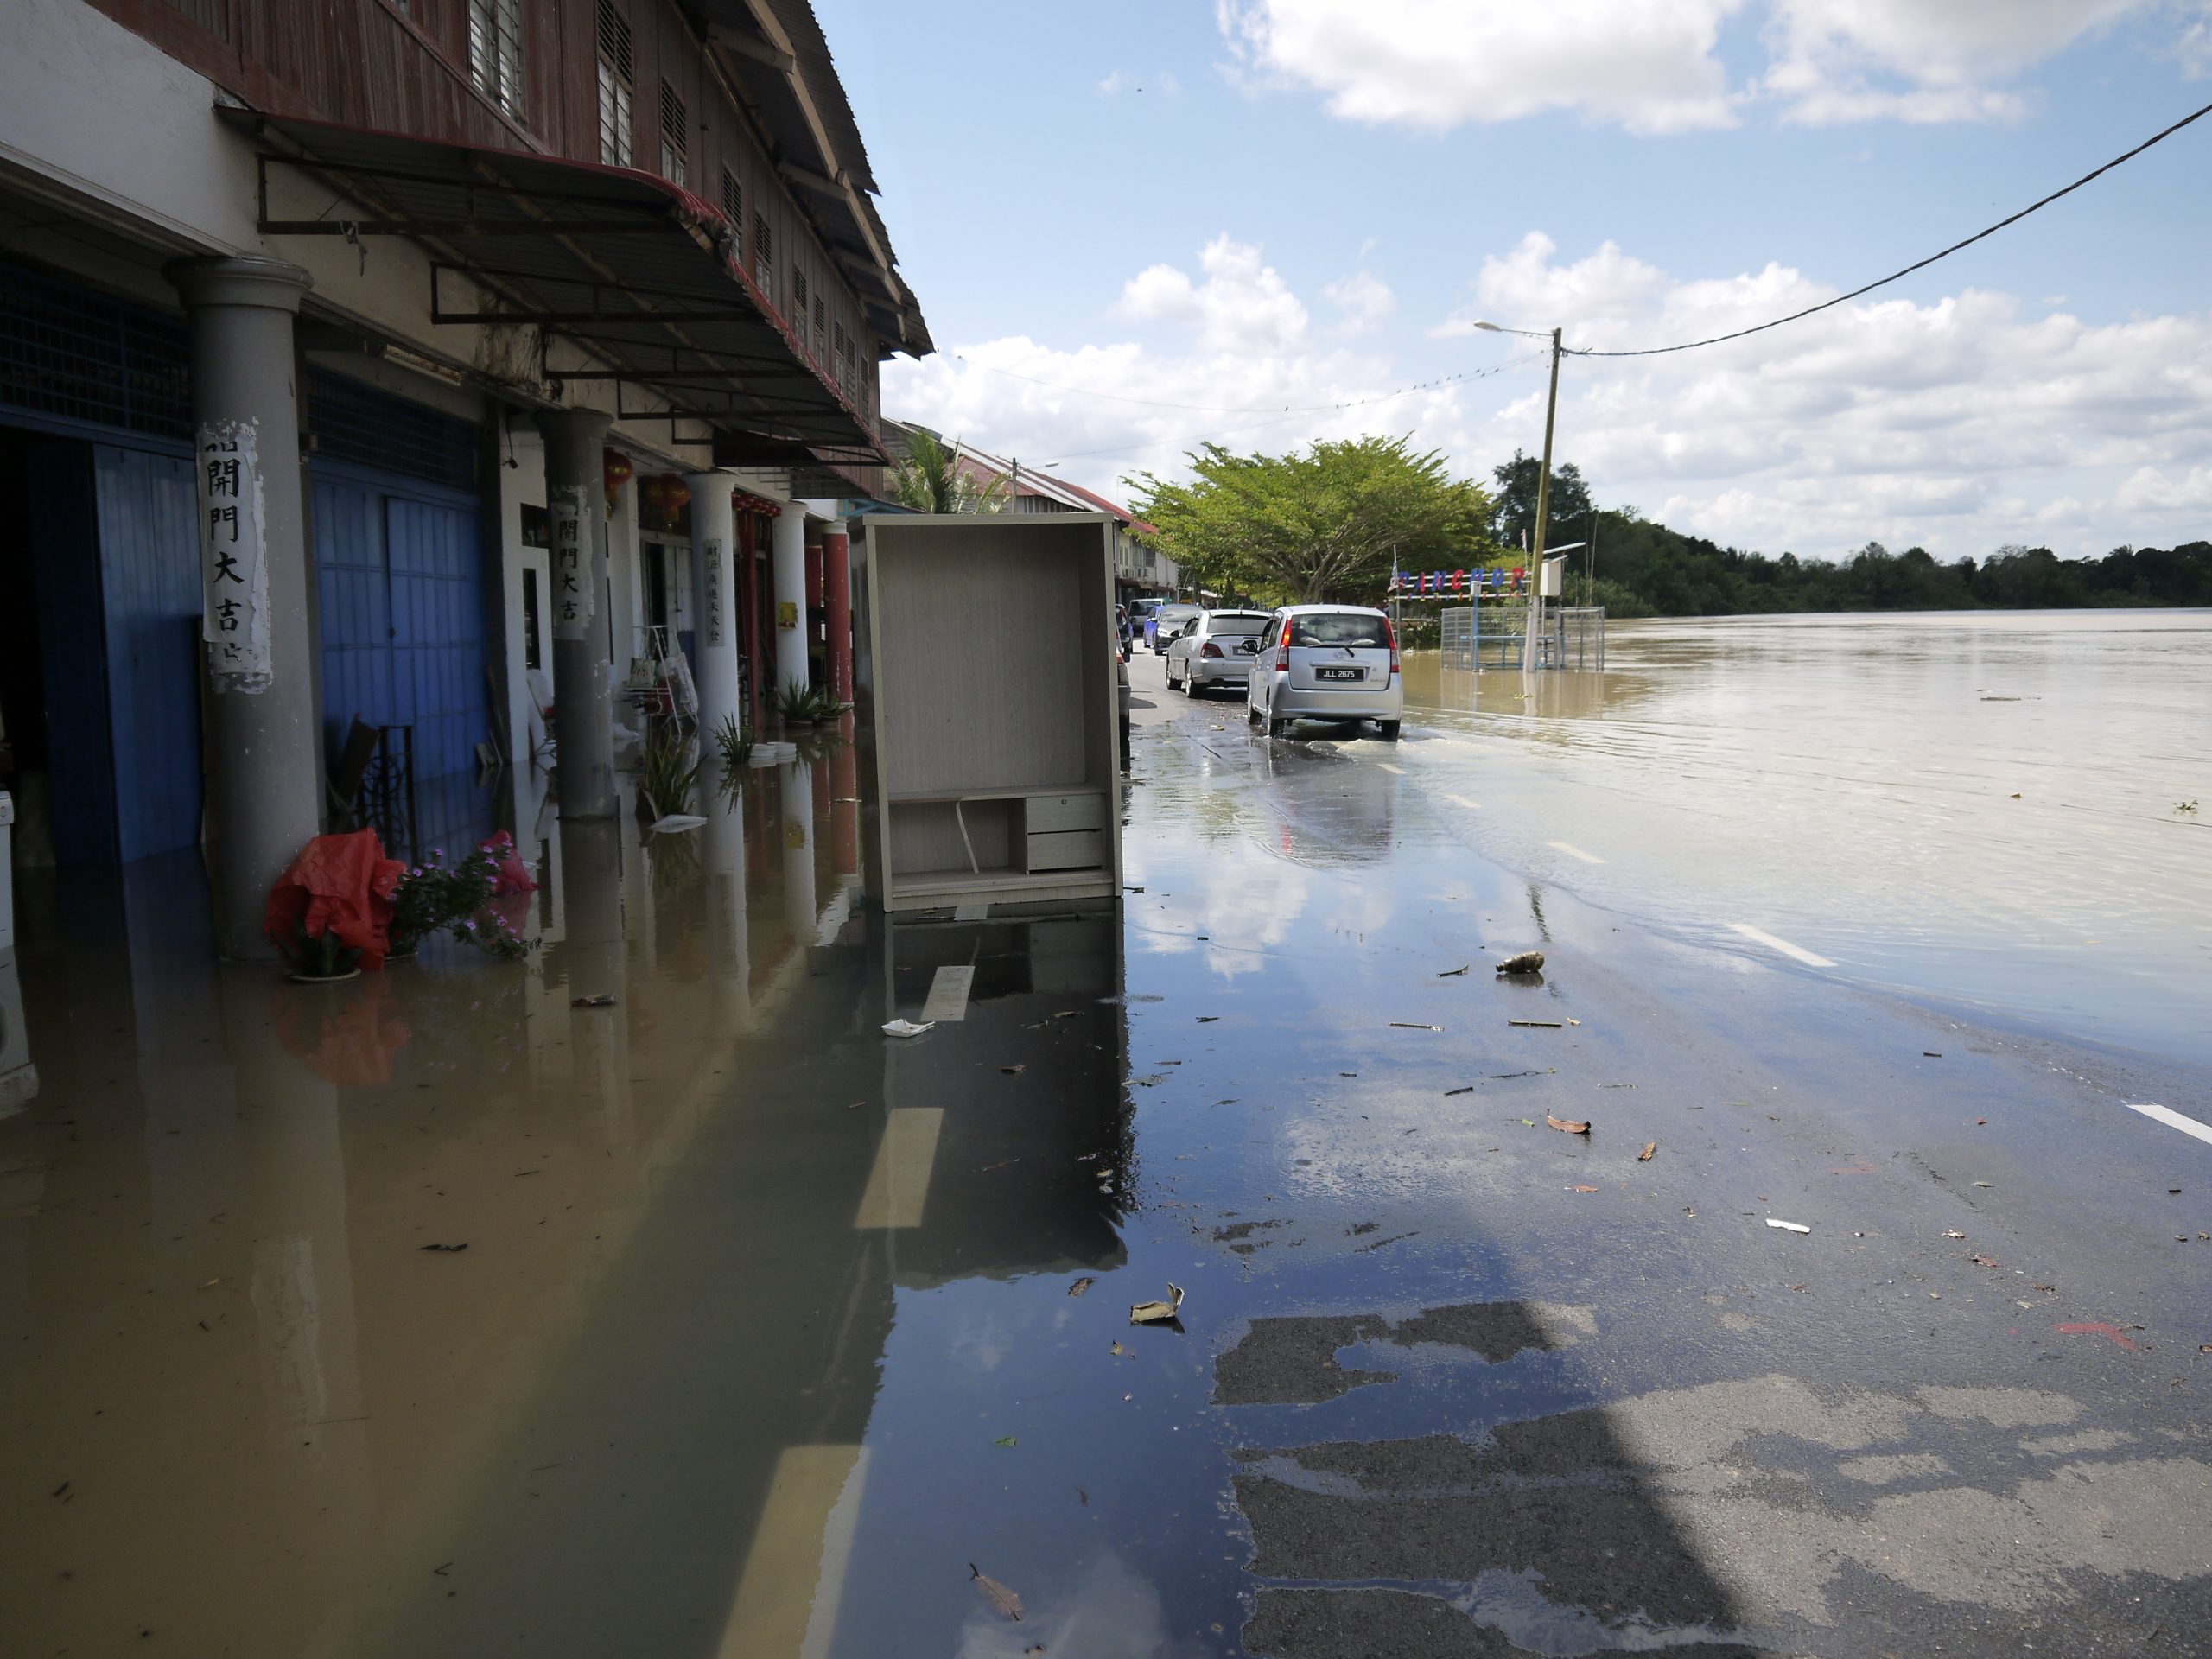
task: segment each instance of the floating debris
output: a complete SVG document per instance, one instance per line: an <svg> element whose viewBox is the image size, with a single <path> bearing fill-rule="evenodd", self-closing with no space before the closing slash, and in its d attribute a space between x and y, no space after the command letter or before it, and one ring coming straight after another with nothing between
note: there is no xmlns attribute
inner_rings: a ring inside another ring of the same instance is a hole
<svg viewBox="0 0 2212 1659"><path fill-rule="evenodd" d="M1184 1289L1170 1281L1167 1286L1171 1300L1146 1301L1132 1306L1129 1316L1131 1324L1164 1323L1177 1320L1185 1295Z"/></svg>
<svg viewBox="0 0 2212 1659"><path fill-rule="evenodd" d="M1509 957L1497 964L1495 971L1501 975L1529 975L1538 973L1542 969L1546 959L1542 952L1529 951Z"/></svg>
<svg viewBox="0 0 2212 1659"><path fill-rule="evenodd" d="M1770 1228L1802 1235L1809 1235L1813 1230L1808 1225L1768 1217L1765 1224Z"/></svg>

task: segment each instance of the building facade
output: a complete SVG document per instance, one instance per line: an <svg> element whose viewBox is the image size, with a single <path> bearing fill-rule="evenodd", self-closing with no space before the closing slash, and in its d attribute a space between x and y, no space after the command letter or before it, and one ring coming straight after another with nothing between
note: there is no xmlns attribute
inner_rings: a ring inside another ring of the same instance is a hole
<svg viewBox="0 0 2212 1659"><path fill-rule="evenodd" d="M798 0L15 0L0 13L0 474L25 505L24 532L0 545L0 786L16 795L17 861L143 868L166 857L206 857L224 954L260 955L259 902L300 843L356 806L359 760L406 766L416 847L535 823L550 780L564 817L607 815L633 664L685 656L705 724L760 719L779 685L836 671L840 645L822 636L845 571L835 502L874 492L882 463L877 363L931 347L874 205L874 180L819 26Z"/></svg>

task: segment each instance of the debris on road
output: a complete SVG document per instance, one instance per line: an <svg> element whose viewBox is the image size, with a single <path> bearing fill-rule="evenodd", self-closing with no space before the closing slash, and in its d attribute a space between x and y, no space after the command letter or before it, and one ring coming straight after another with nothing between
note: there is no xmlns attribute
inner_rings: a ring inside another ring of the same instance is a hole
<svg viewBox="0 0 2212 1659"><path fill-rule="evenodd" d="M995 1611L1009 1620L1019 1621L1022 1616L1022 1604L1020 1596L1007 1586L985 1574L971 1561L971 1580Z"/></svg>
<svg viewBox="0 0 2212 1659"><path fill-rule="evenodd" d="M1995 1259L1976 1252L1969 1257L1974 1264L1985 1268L1997 1268L2000 1264Z"/></svg>
<svg viewBox="0 0 2212 1659"><path fill-rule="evenodd" d="M1438 974L1437 977L1451 977L1465 976L1471 971L1471 964L1468 963L1449 970L1445 970Z"/></svg>
<svg viewBox="0 0 2212 1659"><path fill-rule="evenodd" d="M615 1006L616 999L611 993L595 995L573 998L570 1003L571 1008L597 1008Z"/></svg>
<svg viewBox="0 0 2212 1659"><path fill-rule="evenodd" d="M1081 1297L1096 1281L1095 1278L1089 1276L1077 1278L1069 1287L1066 1294L1071 1297Z"/></svg>
<svg viewBox="0 0 2212 1659"><path fill-rule="evenodd" d="M1508 1019L1508 1026L1538 1028L1563 1028L1563 1021L1518 1019Z"/></svg>
<svg viewBox="0 0 2212 1659"><path fill-rule="evenodd" d="M2091 1334L2105 1336L2125 1350L2134 1351L2138 1345L2114 1325L2100 1322L2072 1322L2056 1325L2053 1329L2059 1334Z"/></svg>
<svg viewBox="0 0 2212 1659"><path fill-rule="evenodd" d="M1646 1143L1638 1154L1638 1161L1650 1161L1656 1154L1658 1146L1657 1141L1653 1141Z"/></svg>
<svg viewBox="0 0 2212 1659"><path fill-rule="evenodd" d="M1446 1098L1473 1092L1475 1085L1466 1085L1445 1091Z"/></svg>
<svg viewBox="0 0 2212 1659"><path fill-rule="evenodd" d="M1437 1025L1414 1022L1391 1021L1390 1028L1421 1030L1436 1032L1440 1032L1444 1028Z"/></svg>
<svg viewBox="0 0 2212 1659"><path fill-rule="evenodd" d="M1197 1023L1211 1023L1218 1021L1221 1016L1198 1016Z"/></svg>
<svg viewBox="0 0 2212 1659"><path fill-rule="evenodd" d="M992 1443L995 1447L1012 1448L1018 1446L1018 1437L1009 1435L995 1438Z"/></svg>
<svg viewBox="0 0 2212 1659"><path fill-rule="evenodd" d="M1132 1325L1170 1322L1178 1319L1185 1294L1182 1288L1170 1281L1167 1286L1171 1300L1145 1301L1131 1306L1129 1319Z"/></svg>
<svg viewBox="0 0 2212 1659"><path fill-rule="evenodd" d="M934 1021L917 1023L901 1017L885 1023L881 1028L886 1034L904 1039L918 1036L934 1027Z"/></svg>
<svg viewBox="0 0 2212 1659"><path fill-rule="evenodd" d="M1963 1240L1967 1236L1962 1230L1947 1230L1943 1235L1947 1239Z"/></svg>
<svg viewBox="0 0 2212 1659"><path fill-rule="evenodd" d="M1495 971L1501 975L1529 975L1541 972L1546 960L1542 952L1529 951L1509 957L1497 964Z"/></svg>
<svg viewBox="0 0 2212 1659"><path fill-rule="evenodd" d="M418 1247L422 1251L442 1253L458 1253L465 1250L469 1247L466 1242L458 1243L429 1243Z"/></svg>
<svg viewBox="0 0 2212 1659"><path fill-rule="evenodd" d="M1012 1064L1000 1066L999 1070L1001 1073L1008 1075L1019 1075L1026 1071L1026 1065L1022 1064Z"/></svg>
<svg viewBox="0 0 2212 1659"><path fill-rule="evenodd" d="M1768 1217L1764 1224L1770 1228L1802 1235L1809 1235L1813 1230L1808 1225Z"/></svg>
<svg viewBox="0 0 2212 1659"><path fill-rule="evenodd" d="M1567 1189L1580 1193L1594 1193L1601 1190L1595 1185L1577 1185Z"/></svg>
<svg viewBox="0 0 2212 1659"><path fill-rule="evenodd" d="M1554 1129L1570 1135L1587 1136L1590 1133L1591 1126L1588 1121L1564 1120L1548 1113L1546 1122Z"/></svg>

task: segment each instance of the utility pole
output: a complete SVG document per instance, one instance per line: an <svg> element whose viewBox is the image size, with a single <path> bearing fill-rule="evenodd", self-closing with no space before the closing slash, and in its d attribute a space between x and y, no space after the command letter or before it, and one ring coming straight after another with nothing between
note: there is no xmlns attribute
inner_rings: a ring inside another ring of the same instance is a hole
<svg viewBox="0 0 2212 1659"><path fill-rule="evenodd" d="M1535 668L1538 631L1541 627L1542 575L1548 524L1548 499L1554 443L1562 330L1556 327L1550 332L1551 361L1545 431L1529 573L1530 594L1528 622L1524 638L1523 670L1529 672Z"/></svg>

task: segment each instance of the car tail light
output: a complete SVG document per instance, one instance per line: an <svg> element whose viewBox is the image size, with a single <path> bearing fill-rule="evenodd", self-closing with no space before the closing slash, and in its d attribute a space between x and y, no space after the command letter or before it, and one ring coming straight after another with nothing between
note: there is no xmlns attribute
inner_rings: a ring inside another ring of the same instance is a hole
<svg viewBox="0 0 2212 1659"><path fill-rule="evenodd" d="M1276 671L1287 672L1291 668L1290 652L1293 629L1293 622L1286 618L1279 643L1274 665Z"/></svg>
<svg viewBox="0 0 2212 1659"><path fill-rule="evenodd" d="M1392 676L1398 676L1401 671L1401 661L1399 651L1393 627L1386 617L1384 620L1385 641L1389 650L1389 671Z"/></svg>
<svg viewBox="0 0 2212 1659"><path fill-rule="evenodd" d="M1204 658L1220 658L1224 655L1218 645L1209 640L1202 645L1199 654Z"/></svg>

